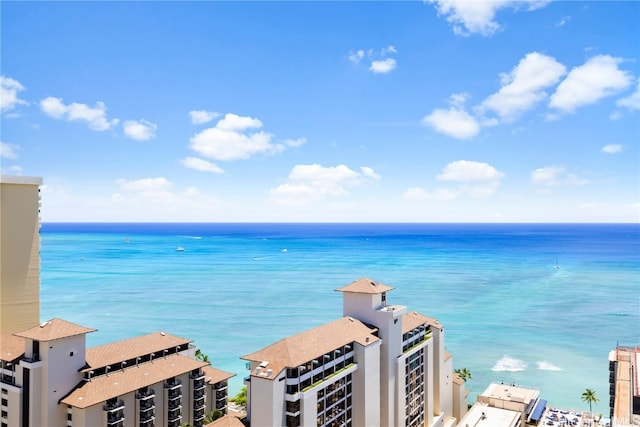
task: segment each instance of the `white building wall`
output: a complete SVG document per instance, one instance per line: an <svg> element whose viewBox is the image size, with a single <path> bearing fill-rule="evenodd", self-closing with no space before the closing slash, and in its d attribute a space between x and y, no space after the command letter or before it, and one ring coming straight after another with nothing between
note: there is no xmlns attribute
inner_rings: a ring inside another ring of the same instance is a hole
<svg viewBox="0 0 640 427"><path fill-rule="evenodd" d="M22 395L22 390L20 387L2 383L0 384L3 391L1 395L1 399L7 399L7 418L1 421L10 426L16 426L21 425L22 421L21 415Z"/></svg>
<svg viewBox="0 0 640 427"><path fill-rule="evenodd" d="M441 389L440 393L441 399L441 411L447 419L453 416L453 401L452 403L453 395L453 358L451 357L443 361L443 367L441 373Z"/></svg>
<svg viewBox="0 0 640 427"><path fill-rule="evenodd" d="M40 342L40 355L43 366L43 387L40 391L41 395L43 416L50 425L66 425L67 417L66 406L57 403L62 398L79 383L82 381L82 374L78 372L85 364L85 334L78 335L48 342Z"/></svg>
<svg viewBox="0 0 640 427"><path fill-rule="evenodd" d="M286 383L286 380L281 382L255 376L251 376L250 394L250 413L252 426L280 426L285 425L284 400L285 390L277 385Z"/></svg>
<svg viewBox="0 0 640 427"><path fill-rule="evenodd" d="M378 341L365 347L356 343L354 347L355 357L358 368L353 374L353 426L376 426L380 425L380 403L379 399L380 391L380 354L381 342Z"/></svg>

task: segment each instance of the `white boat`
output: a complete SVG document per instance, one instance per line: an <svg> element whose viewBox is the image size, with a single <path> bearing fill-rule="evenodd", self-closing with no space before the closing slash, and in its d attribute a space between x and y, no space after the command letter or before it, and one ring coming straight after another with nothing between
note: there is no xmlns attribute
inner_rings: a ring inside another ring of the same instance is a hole
<svg viewBox="0 0 640 427"><path fill-rule="evenodd" d="M177 252L181 252L185 250L184 247L180 246L177 246L176 250Z"/></svg>

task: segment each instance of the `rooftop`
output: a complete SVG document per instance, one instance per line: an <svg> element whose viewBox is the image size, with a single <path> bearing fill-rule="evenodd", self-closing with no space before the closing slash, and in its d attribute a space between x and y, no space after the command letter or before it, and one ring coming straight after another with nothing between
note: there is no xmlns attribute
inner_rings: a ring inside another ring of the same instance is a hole
<svg viewBox="0 0 640 427"><path fill-rule="evenodd" d="M38 185L42 185L43 181L41 177L20 176L6 175L0 175L0 183L5 184L21 184Z"/></svg>
<svg viewBox="0 0 640 427"><path fill-rule="evenodd" d="M242 357L242 359L257 362L268 362L265 369L271 369L274 374L272 378L288 367L296 367L344 345L356 342L364 346L377 342L380 339L372 334L377 330L368 326L356 319L349 317L342 318L281 340L258 351Z"/></svg>
<svg viewBox="0 0 640 427"><path fill-rule="evenodd" d="M209 365L202 368L205 375L205 380L207 383L212 385L228 379L235 376L237 374L230 373L213 367Z"/></svg>
<svg viewBox="0 0 640 427"><path fill-rule="evenodd" d="M394 288L368 278L364 277L343 287L336 289L336 291L343 292L359 293L370 294L379 294L388 291L393 290Z"/></svg>
<svg viewBox="0 0 640 427"><path fill-rule="evenodd" d="M100 404L107 400L163 381L170 378L207 366L209 364L178 354L156 359L151 362L144 363L137 366L133 366L94 378L81 384L59 402L81 409L89 407L96 404ZM157 394L163 390L155 390Z"/></svg>
<svg viewBox="0 0 640 427"><path fill-rule="evenodd" d="M519 412L498 408L488 406L480 404L475 404L462 419L458 425L464 426L485 427L513 427L519 424L521 416Z"/></svg>
<svg viewBox="0 0 640 427"><path fill-rule="evenodd" d="M190 343L192 341L163 332L155 332L145 335L131 338L87 349L86 360L89 367L86 370L109 365L152 353L156 353L160 356L163 349L170 349Z"/></svg>
<svg viewBox="0 0 640 427"><path fill-rule="evenodd" d="M539 394L538 390L524 388L512 385L491 383L479 397L486 398L492 398L505 401L516 402L527 404L532 400L536 398Z"/></svg>
<svg viewBox="0 0 640 427"><path fill-rule="evenodd" d="M54 318L44 322L37 326L22 332L15 333L14 336L40 341L50 341L88 333L96 331L96 329L88 328L78 325L58 318Z"/></svg>
<svg viewBox="0 0 640 427"><path fill-rule="evenodd" d="M24 338L19 337L9 334L0 334L0 360L11 362L21 357L24 353L25 347L25 343Z"/></svg>

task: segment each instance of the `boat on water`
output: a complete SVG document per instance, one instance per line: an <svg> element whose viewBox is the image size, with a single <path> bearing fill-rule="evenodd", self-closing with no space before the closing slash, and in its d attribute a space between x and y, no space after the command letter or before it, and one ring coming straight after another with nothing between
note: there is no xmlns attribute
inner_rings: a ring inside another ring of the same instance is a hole
<svg viewBox="0 0 640 427"><path fill-rule="evenodd" d="M184 247L180 246L177 246L175 250L177 251L175 252L183 252L185 250Z"/></svg>

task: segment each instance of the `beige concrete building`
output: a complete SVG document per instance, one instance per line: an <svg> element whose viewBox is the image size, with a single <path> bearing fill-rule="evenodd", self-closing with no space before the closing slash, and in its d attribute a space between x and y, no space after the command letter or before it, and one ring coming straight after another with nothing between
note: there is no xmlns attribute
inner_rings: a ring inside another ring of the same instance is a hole
<svg viewBox="0 0 640 427"><path fill-rule="evenodd" d="M0 333L11 333L25 330L39 324L40 308L39 292L40 286L40 253L39 216L40 200L39 187L42 183L42 178L1 175L0 180Z"/></svg>
<svg viewBox="0 0 640 427"><path fill-rule="evenodd" d="M640 426L640 374L638 370L640 367L640 347L626 347L618 346L613 350L609 354L610 411L611 427L617 427Z"/></svg>
<svg viewBox="0 0 640 427"><path fill-rule="evenodd" d="M528 425L537 425L541 420L546 407L547 401L541 398L539 390L521 387L514 385L492 383L477 397L477 401L461 421L459 425L466 426L516 427Z"/></svg>
<svg viewBox="0 0 640 427"><path fill-rule="evenodd" d="M467 410L465 387L453 372L452 357L444 351L444 327L435 320L416 312L408 312L405 306L387 304L387 293L394 288L367 278L363 278L336 290L343 293L343 317L337 320L279 341L242 358L249 361L250 376L245 379L248 391L247 419L253 426L430 426L439 427L454 426Z"/></svg>

